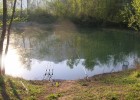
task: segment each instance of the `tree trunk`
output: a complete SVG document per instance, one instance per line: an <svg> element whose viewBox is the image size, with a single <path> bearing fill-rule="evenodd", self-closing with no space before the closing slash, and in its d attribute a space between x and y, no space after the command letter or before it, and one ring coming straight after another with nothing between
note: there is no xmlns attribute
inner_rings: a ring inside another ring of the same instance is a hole
<svg viewBox="0 0 140 100"><path fill-rule="evenodd" d="M29 14L29 6L30 2L31 1L27 0L27 14Z"/></svg>
<svg viewBox="0 0 140 100"><path fill-rule="evenodd" d="M4 40L6 33L6 28L7 24L6 26L7 18L7 0L3 0L3 20L2 33L0 39L0 74L1 76L3 71L2 70L2 61L3 47Z"/></svg>
<svg viewBox="0 0 140 100"><path fill-rule="evenodd" d="M23 12L23 3L22 5L23 1L21 0L21 7L20 18L22 18Z"/></svg>
<svg viewBox="0 0 140 100"><path fill-rule="evenodd" d="M17 0L14 0L14 4L12 13L10 21L8 28L7 39L7 44L6 45L4 59L6 56L8 51L10 38L11 30L11 28L13 20L15 13L16 4ZM5 64L3 64L3 74L5 74Z"/></svg>
<svg viewBox="0 0 140 100"><path fill-rule="evenodd" d="M7 42L5 51L5 55L7 55L9 44L10 39L11 29L12 23L14 18L16 5L17 0L14 0L14 4L12 13L10 21L8 28L7 38Z"/></svg>

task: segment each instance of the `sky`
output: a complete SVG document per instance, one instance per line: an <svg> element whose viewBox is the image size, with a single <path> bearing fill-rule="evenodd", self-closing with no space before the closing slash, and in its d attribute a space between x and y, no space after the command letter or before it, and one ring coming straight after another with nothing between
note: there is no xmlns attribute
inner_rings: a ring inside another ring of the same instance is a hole
<svg viewBox="0 0 140 100"><path fill-rule="evenodd" d="M27 0L23 0L23 8L26 8L27 6ZM17 0L17 7L20 7L20 0ZM2 7L2 0L0 0L0 7Z"/></svg>

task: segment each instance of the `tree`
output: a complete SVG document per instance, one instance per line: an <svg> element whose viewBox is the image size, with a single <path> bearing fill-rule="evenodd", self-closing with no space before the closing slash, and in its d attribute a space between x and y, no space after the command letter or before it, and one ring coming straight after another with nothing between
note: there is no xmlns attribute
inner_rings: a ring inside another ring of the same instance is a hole
<svg viewBox="0 0 140 100"><path fill-rule="evenodd" d="M3 49L4 37L5 39L7 24L6 26L7 18L7 0L3 0L3 19L2 24L3 22L2 29L2 33L0 39L0 75L2 75L2 61Z"/></svg>
<svg viewBox="0 0 140 100"><path fill-rule="evenodd" d="M14 0L14 4L12 13L10 21L8 28L7 32L8 30L7 35L7 42L5 51L5 55L7 55L9 44L10 39L11 29L12 23L14 18L16 5L17 0Z"/></svg>
<svg viewBox="0 0 140 100"><path fill-rule="evenodd" d="M27 14L29 14L29 8L30 0L27 0Z"/></svg>
<svg viewBox="0 0 140 100"><path fill-rule="evenodd" d="M3 61L2 63L3 56L4 52L3 51L3 43L6 35L6 31L8 31L7 33L7 42L5 50L5 55L4 56L6 56L8 51L9 44L10 38L10 33L12 32L10 32L13 20L15 12L16 4L17 0L14 0L14 4L12 13L10 21L8 28L8 30L7 29L7 23L6 25L7 21L7 1L5 0L3 0L3 23L2 32L0 40L0 75L5 74L5 68L4 67L6 66L3 66ZM3 67L3 70L2 68Z"/></svg>
<svg viewBox="0 0 140 100"><path fill-rule="evenodd" d="M128 24L128 27L130 27L138 31L140 30L140 0L134 0L129 4L127 4L121 12L121 14L123 17L123 21Z"/></svg>
<svg viewBox="0 0 140 100"><path fill-rule="evenodd" d="M21 9L20 14L20 18L22 18L23 12L23 1L21 0L21 6L20 4Z"/></svg>

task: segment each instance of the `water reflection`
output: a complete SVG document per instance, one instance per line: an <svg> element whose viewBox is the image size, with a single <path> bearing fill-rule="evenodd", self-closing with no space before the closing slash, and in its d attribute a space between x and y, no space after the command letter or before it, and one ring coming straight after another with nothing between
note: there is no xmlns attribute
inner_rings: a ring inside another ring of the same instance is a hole
<svg viewBox="0 0 140 100"><path fill-rule="evenodd" d="M23 31L15 31L16 34L13 34L12 37L13 40L11 44L11 49L9 50L6 65L6 74L22 77L26 79L37 79L42 80L46 69L50 69L50 62L53 67L54 73L53 78L58 79L75 79L84 78L86 73L88 76L92 76L98 74L109 72L118 71L125 69L134 67L135 59L139 59L140 53L140 48L139 43L140 41L138 37L128 32L124 31L108 30L104 29L100 30L87 30L69 31L59 30L55 31L50 31L44 30L39 27L35 28L30 27ZM129 66L123 66L123 62L129 62Z"/></svg>
<svg viewBox="0 0 140 100"><path fill-rule="evenodd" d="M20 71L20 67L18 66L22 66L20 63L19 55L17 53L14 49L10 47L10 50L7 55L5 59L6 73L11 74L9 75L13 75L13 74L17 72L15 71Z"/></svg>

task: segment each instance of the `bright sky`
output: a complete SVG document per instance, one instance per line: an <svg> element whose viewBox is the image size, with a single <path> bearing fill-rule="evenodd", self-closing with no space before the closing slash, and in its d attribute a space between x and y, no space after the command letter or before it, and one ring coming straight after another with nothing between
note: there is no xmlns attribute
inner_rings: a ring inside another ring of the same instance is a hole
<svg viewBox="0 0 140 100"><path fill-rule="evenodd" d="M27 0L23 0L23 8L26 8L27 6ZM20 7L20 0L17 0L17 7ZM2 7L2 0L0 0L0 7Z"/></svg>
<svg viewBox="0 0 140 100"><path fill-rule="evenodd" d="M27 0L23 0L23 8L27 8ZM20 6L21 0L17 0L17 7L20 8ZM0 7L2 7L2 0L0 0ZM33 2L35 0L30 0L30 2ZM41 0L37 0L35 1L39 1ZM49 1L51 0L46 0Z"/></svg>

